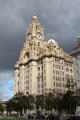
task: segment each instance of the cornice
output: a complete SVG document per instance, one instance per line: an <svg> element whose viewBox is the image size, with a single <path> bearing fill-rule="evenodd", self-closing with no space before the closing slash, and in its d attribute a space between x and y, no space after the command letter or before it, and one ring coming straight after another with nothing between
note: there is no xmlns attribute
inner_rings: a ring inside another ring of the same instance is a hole
<svg viewBox="0 0 80 120"><path fill-rule="evenodd" d="M53 57L64 60L64 62L73 63L73 61L66 60L65 58L58 56L54 55L50 54L52 55L44 55L37 59L33 58L34 59L30 59L25 63L20 63L19 66L26 65L33 61L38 62L38 61L47 57L49 57L47 58ZM19 67L15 68L18 69L19 69Z"/></svg>

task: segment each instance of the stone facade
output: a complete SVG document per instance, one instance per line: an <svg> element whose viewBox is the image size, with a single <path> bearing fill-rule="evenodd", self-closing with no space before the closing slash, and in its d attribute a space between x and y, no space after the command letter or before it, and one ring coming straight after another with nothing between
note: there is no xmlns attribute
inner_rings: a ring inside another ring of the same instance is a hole
<svg viewBox="0 0 80 120"><path fill-rule="evenodd" d="M23 92L25 95L28 94L36 95L45 94L45 92L54 91L54 93L65 93L67 89L66 86L67 81L70 81L71 85L75 83L74 74L73 62L72 57L68 54L64 52L62 48L60 48L57 42L54 41L56 40L51 39L47 42L44 38L44 31L39 22L38 21L38 17L34 16L33 15L32 22L29 26L29 28L26 32L26 40L25 40L23 49L20 51L20 55L19 59L16 63L14 69L15 67L15 74L14 91L14 95L19 92Z"/></svg>
<svg viewBox="0 0 80 120"><path fill-rule="evenodd" d="M75 48L72 50L71 54L73 57L74 64L75 72L75 79L77 82L77 88L80 88L80 37L78 37L77 43Z"/></svg>

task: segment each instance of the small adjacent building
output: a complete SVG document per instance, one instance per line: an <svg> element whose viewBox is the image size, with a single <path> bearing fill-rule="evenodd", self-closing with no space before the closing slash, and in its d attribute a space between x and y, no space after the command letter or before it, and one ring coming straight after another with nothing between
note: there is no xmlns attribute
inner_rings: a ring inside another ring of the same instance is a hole
<svg viewBox="0 0 80 120"><path fill-rule="evenodd" d="M45 94L45 92L54 91L55 94L64 93L66 92L67 88L66 89L66 84L68 81L72 84L75 84L74 73L73 60L71 56L65 52L64 51L63 49L59 47L59 45L55 40L51 39L47 42L44 37L44 31L41 25L38 20L38 17L33 15L31 24L29 24L29 28L30 29L26 30L25 36L25 40L24 45L21 51L20 52L19 60L16 63L14 69L14 80L15 78L14 85L14 95L20 92L24 93L26 96L27 94L38 95Z"/></svg>
<svg viewBox="0 0 80 120"><path fill-rule="evenodd" d="M77 40L77 45L76 43L75 49L74 47L71 53L71 54L73 57L74 64L75 72L75 79L77 82L77 88L80 88L80 35Z"/></svg>

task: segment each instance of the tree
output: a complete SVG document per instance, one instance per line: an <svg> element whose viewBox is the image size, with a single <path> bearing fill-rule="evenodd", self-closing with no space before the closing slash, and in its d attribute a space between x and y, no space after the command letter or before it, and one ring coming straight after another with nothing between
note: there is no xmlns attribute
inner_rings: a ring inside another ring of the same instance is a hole
<svg viewBox="0 0 80 120"><path fill-rule="evenodd" d="M19 93L17 94L10 100L6 103L7 107L6 108L9 113L11 113L13 110L17 112L18 113L19 111L21 116L22 115L22 111L23 109L25 113L25 110L29 109L29 110L33 109L34 105L33 106L34 102L34 97L30 95L27 96L22 93Z"/></svg>
<svg viewBox="0 0 80 120"><path fill-rule="evenodd" d="M22 110L24 109L25 110L27 106L28 100L27 99L27 95L26 97L23 93L19 93L15 95L13 99L14 104L13 109L18 113L19 111L21 116L22 114Z"/></svg>
<svg viewBox="0 0 80 120"><path fill-rule="evenodd" d="M0 112L2 112L3 114L4 109L1 103L0 106Z"/></svg>
<svg viewBox="0 0 80 120"><path fill-rule="evenodd" d="M32 95L28 95L27 98L26 108L30 110L32 110L34 107L34 101L35 103L34 98Z"/></svg>
<svg viewBox="0 0 80 120"><path fill-rule="evenodd" d="M77 100L75 95L73 91L69 90L63 95L62 101L61 105L62 103L62 109L69 113L74 113L76 109L77 104Z"/></svg>
<svg viewBox="0 0 80 120"><path fill-rule="evenodd" d="M72 81L71 83L70 80L67 80L66 86L68 90L69 90L73 91L75 87L75 85ZM69 79L69 78L68 77L68 79Z"/></svg>
<svg viewBox="0 0 80 120"><path fill-rule="evenodd" d="M55 112L57 109L57 111L60 115L62 111L62 96L55 96L54 101L54 106Z"/></svg>
<svg viewBox="0 0 80 120"><path fill-rule="evenodd" d="M12 110L13 110L12 105L13 104L12 100L10 100L6 102L6 108L7 112L11 114Z"/></svg>
<svg viewBox="0 0 80 120"><path fill-rule="evenodd" d="M55 108L55 99L54 94L50 92L51 93L48 93L45 97L45 106L46 110L48 110L52 111L53 108Z"/></svg>
<svg viewBox="0 0 80 120"><path fill-rule="evenodd" d="M24 108L25 104L24 98L27 98L21 93L17 94L13 97L13 98L6 102L6 106L7 104L6 109L8 113L9 111L10 115L12 111L16 111L18 113L19 111L22 116L22 109Z"/></svg>
<svg viewBox="0 0 80 120"><path fill-rule="evenodd" d="M77 101L77 106L80 106L80 88L79 88L77 89L76 89L75 93Z"/></svg>
<svg viewBox="0 0 80 120"><path fill-rule="evenodd" d="M42 95L37 95L36 98L36 108L39 109L39 108L43 109L45 106L44 107L45 102L44 98L45 99L44 97L46 96Z"/></svg>

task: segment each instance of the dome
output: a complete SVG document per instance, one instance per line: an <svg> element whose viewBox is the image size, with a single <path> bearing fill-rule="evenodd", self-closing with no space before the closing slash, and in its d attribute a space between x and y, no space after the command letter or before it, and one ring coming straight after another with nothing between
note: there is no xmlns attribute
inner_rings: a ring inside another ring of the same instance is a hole
<svg viewBox="0 0 80 120"><path fill-rule="evenodd" d="M33 16L32 18L39 18L37 16Z"/></svg>
<svg viewBox="0 0 80 120"><path fill-rule="evenodd" d="M77 37L80 38L80 35Z"/></svg>
<svg viewBox="0 0 80 120"><path fill-rule="evenodd" d="M56 44L56 41L54 39L50 39L49 38L48 43L52 43Z"/></svg>

